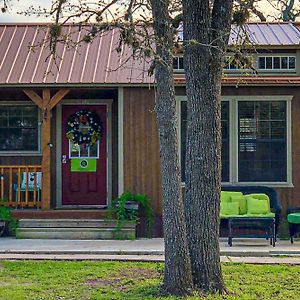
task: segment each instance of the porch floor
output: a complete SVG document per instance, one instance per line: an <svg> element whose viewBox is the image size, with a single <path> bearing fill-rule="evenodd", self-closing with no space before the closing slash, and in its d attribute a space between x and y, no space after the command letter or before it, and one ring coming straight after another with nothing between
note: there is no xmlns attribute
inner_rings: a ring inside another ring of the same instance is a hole
<svg viewBox="0 0 300 300"><path fill-rule="evenodd" d="M30 239L0 238L0 259L16 259L20 256L26 259L26 255L32 259L40 257L51 256L56 257L61 255L65 259L72 259L79 256L82 259L97 259L98 256L106 256L108 260L110 256L115 256L117 260L121 260L125 257L134 258L144 260L143 257L156 257L157 260L163 260L164 250L163 239L159 238L151 239L123 240L44 240L40 239L34 240ZM227 239L221 238L220 241L221 255L225 257L235 257L235 259L248 257L250 259L256 257L252 262L259 261L259 258L266 258L264 261L274 259L278 256L282 256L291 261L300 264L300 240L296 240L293 244L286 240L278 240L275 248L269 245L268 241L264 239L234 239L233 246L229 247L227 244Z"/></svg>

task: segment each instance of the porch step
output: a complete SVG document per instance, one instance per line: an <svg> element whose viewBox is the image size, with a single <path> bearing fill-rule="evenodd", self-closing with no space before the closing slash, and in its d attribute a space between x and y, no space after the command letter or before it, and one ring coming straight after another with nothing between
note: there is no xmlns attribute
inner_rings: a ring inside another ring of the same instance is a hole
<svg viewBox="0 0 300 300"><path fill-rule="evenodd" d="M18 220L23 219L89 219L93 219L97 220L101 219L105 219L108 213L107 209L82 210L76 209L65 209L47 210L25 209L19 209L17 210L12 210L12 216Z"/></svg>
<svg viewBox="0 0 300 300"><path fill-rule="evenodd" d="M135 239L135 224L128 222L125 223L120 230L116 230L117 224L115 220L97 219L99 220L91 219L21 219L19 222L19 227L16 233L16 237L22 239L82 239L86 240L101 239Z"/></svg>

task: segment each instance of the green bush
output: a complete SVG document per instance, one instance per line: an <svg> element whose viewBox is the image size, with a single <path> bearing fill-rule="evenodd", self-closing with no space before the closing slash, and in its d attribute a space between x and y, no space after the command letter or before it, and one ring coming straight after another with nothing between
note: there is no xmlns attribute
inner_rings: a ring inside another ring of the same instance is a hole
<svg viewBox="0 0 300 300"><path fill-rule="evenodd" d="M138 209L134 209L128 208L128 202L136 202L141 208L146 219L147 230L148 236L151 232L154 218L153 211L151 206L150 201L147 195L137 194L133 194L129 192L125 192L117 199L113 200L112 204L111 211L115 216L117 220L117 230L120 230L122 228L125 221L131 221L138 222L139 218L138 213Z"/></svg>
<svg viewBox="0 0 300 300"><path fill-rule="evenodd" d="M16 230L18 227L18 221L14 218L13 218L11 214L11 210L9 208L2 206L0 206L0 220L4 221L6 222L6 226L7 230L6 233L10 235L15 235L16 231Z"/></svg>

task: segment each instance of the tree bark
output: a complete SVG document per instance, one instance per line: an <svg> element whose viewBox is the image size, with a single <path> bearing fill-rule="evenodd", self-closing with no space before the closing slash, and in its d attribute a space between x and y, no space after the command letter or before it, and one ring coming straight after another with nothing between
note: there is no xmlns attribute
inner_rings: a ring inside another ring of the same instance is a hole
<svg viewBox="0 0 300 300"><path fill-rule="evenodd" d="M215 0L212 11L208 0L183 0L183 13L185 49L184 53L187 95L187 128L186 161L185 169L186 175L185 213L187 226L187 235L191 260L193 280L194 286L202 291L211 293L218 292L223 293L225 289L220 265L219 242L219 221L221 178L221 86L222 62L228 41L232 8L232 0Z"/></svg>
<svg viewBox="0 0 300 300"><path fill-rule="evenodd" d="M172 55L173 39L173 34L171 26L171 22L168 10L169 0L151 0L154 23L153 23L156 39L156 49L158 58L156 61L155 71L156 89L156 108L160 145L163 203L163 218L164 232L165 254L164 287L164 291L169 294L182 295L186 295L191 293L193 289L190 261L186 236L186 227L184 217L184 212L181 185L181 177L179 165L177 125L176 107L173 74L173 59Z"/></svg>

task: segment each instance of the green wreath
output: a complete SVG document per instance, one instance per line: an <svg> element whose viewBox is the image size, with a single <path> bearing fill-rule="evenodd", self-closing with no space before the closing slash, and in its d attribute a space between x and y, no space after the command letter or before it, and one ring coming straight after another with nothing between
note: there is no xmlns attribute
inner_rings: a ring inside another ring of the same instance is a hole
<svg viewBox="0 0 300 300"><path fill-rule="evenodd" d="M79 144L77 145L86 144L92 147L102 136L102 131L103 127L102 122L100 118L96 112L87 110L81 110L68 117L66 129L66 135L68 139L72 141L73 144ZM89 126L88 132L84 133L80 131L80 125L84 125Z"/></svg>

